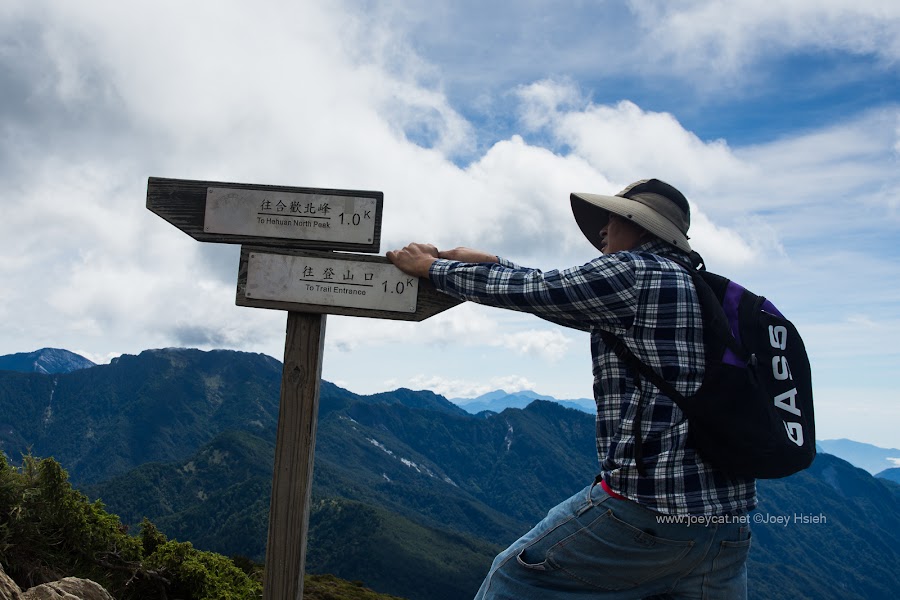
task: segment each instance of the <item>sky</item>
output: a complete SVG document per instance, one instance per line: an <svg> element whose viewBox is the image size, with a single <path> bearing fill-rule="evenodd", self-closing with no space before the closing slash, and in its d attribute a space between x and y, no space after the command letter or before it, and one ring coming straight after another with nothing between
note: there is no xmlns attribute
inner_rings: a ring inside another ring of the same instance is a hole
<svg viewBox="0 0 900 600"><path fill-rule="evenodd" d="M0 354L64 347L102 364L121 354L163 347L225 348L284 357L285 312L234 306L239 246L197 242L145 208L147 178L158 177L384 192L381 254L414 241L481 249L542 270L580 265L598 254L581 235L568 207L570 192L614 193L633 181L656 176L678 187L692 202L691 242L711 268L773 301L799 327L812 361L818 438L844 438L898 448L900 345L900 4L894 0L684 1L271 1L134 2L5 0L0 5L0 208ZM419 323L328 316L322 377L362 395L406 386L465 399L496 389L531 390L563 399L592 397L588 335L518 313L464 304Z"/></svg>

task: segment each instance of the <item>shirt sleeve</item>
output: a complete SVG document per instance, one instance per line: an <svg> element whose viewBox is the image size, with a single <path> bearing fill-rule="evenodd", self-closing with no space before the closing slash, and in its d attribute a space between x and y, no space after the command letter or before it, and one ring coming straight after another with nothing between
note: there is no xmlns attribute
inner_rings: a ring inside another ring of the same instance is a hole
<svg viewBox="0 0 900 600"><path fill-rule="evenodd" d="M600 257L584 265L563 270L544 271L519 266L502 258L496 263L464 263L441 259L434 262L429 271L431 280L437 289L454 297L487 305L526 312L565 326L588 331L597 327L620 333L631 326L636 310L635 273L631 261L625 256L608 255Z"/></svg>

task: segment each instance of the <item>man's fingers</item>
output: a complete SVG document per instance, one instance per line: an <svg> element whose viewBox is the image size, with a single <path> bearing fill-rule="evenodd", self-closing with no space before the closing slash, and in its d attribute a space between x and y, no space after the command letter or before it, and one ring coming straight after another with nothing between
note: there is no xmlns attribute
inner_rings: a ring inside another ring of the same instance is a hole
<svg viewBox="0 0 900 600"><path fill-rule="evenodd" d="M421 243L411 243L403 249L410 251L413 254L423 254L437 258L439 253L437 247L431 244Z"/></svg>
<svg viewBox="0 0 900 600"><path fill-rule="evenodd" d="M438 249L433 244L415 243L411 243L401 249L386 252L386 257L393 262L398 259L426 256L437 258L439 255Z"/></svg>

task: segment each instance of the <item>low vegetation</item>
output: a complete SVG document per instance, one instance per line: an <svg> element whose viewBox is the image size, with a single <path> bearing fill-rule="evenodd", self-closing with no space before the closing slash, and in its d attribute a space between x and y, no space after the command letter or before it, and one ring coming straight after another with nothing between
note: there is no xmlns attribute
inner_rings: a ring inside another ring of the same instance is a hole
<svg viewBox="0 0 900 600"><path fill-rule="evenodd" d="M54 460L25 456L21 467L12 466L0 452L0 562L7 573L24 589L68 576L90 579L102 585L120 600L138 600L178 598L185 600L239 600L260 598L262 594L262 567L244 559L233 560L219 554L198 550L189 542L170 540L145 518L137 535L131 535L118 517L107 512L101 502L92 502L70 485L66 471ZM307 577L304 597L317 600L388 600L393 597L376 594L357 583L346 582L326 575Z"/></svg>

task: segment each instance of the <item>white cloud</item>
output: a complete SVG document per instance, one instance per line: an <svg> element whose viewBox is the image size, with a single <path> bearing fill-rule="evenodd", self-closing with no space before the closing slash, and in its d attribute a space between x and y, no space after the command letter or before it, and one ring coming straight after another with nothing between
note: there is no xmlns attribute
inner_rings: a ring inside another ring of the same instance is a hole
<svg viewBox="0 0 900 600"><path fill-rule="evenodd" d="M540 357L550 362L556 362L562 359L572 346L573 340L565 335L558 329L550 330L532 330L520 331L510 334L505 334L500 337L499 343L506 348L520 354L526 354Z"/></svg>
<svg viewBox="0 0 900 600"><path fill-rule="evenodd" d="M564 155L514 137L497 142L467 168L456 166L448 157L470 143L471 125L461 120L431 79L433 72L401 39L365 16L325 11L322 6L286 4L245 14L240 3L216 3L215 18L196 33L206 5L179 6L179 20L168 19L164 4L96 10L63 6L60 10L22 9L22 19L49 32L31 48L55 66L43 79L52 83L30 90L89 116L65 122L74 133L63 145L43 147L23 159L24 170L9 179L21 191L24 208L7 224L7 233L33 249L32 266L50 264L60 272L53 282L32 278L28 291L8 292L10 304L22 304L40 288L44 313L57 312L82 332L146 332L138 344L167 339L224 344L266 344L265 352L280 353L268 326L279 319L248 309L235 313L227 267L210 271L209 256L232 256L200 245L142 209L143 185L148 175L385 190L384 249L418 239L445 246L474 245L541 268L566 267L589 258L593 252L578 231L569 213L568 194L578 189L607 191L649 171L687 174L682 180L702 190L706 169L725 176L744 167L723 142L703 143L668 114L647 112L628 102L613 106L584 105L574 85L541 82L522 89L530 125L547 127L573 151ZM413 330L430 343L499 346L556 361L569 350L566 334L519 325L509 333L485 313L456 309ZM327 344L346 352L367 344L389 343L412 335L412 324L368 322L364 328L331 320ZM757 249L731 227L711 221L698 207L694 236L698 247L712 246L733 262L749 261ZM67 198L57 219L45 219L39 205L43 198ZM112 111L117 128L90 111L99 98L103 109ZM649 156L633 140L662 140ZM41 245L37 230L58 239L52 251ZM408 139L419 130L429 148L419 147ZM167 36L151 35L164 27Z"/></svg>
<svg viewBox="0 0 900 600"><path fill-rule="evenodd" d="M900 114L896 105L865 112L817 131L803 133L770 143L736 150L736 155L753 169L749 176L731 181L731 205L721 201L711 204L718 219L739 218L741 211L764 217L777 239L795 246L816 244L824 252L863 245L886 250L889 244L879 240L874 230L885 228L896 230L900 216L900 171L896 155L892 148L895 142L893 128ZM751 227L737 228L740 232L759 231L753 222Z"/></svg>
<svg viewBox="0 0 900 600"><path fill-rule="evenodd" d="M330 320L327 327L326 344L328 348L342 352L350 352L363 346L414 343L433 347L432 352L451 347L475 347L502 348L519 355L537 357L552 363L561 360L572 347L573 339L554 325L545 325L550 329L536 329L533 325L541 322L535 318L527 316L523 318L472 303L464 303L419 323L387 320L378 320L351 318Z"/></svg>
<svg viewBox="0 0 900 600"><path fill-rule="evenodd" d="M439 376L416 375L408 380L407 387L414 389L425 389L430 390L449 398L473 398L500 389L510 393L534 389L535 383L524 377L516 375L509 375L493 377L486 381L482 380L475 381L462 379L450 379Z"/></svg>
<svg viewBox="0 0 900 600"><path fill-rule="evenodd" d="M886 368L892 367L890 372L900 366L900 350L896 350L896 341L900 335L900 318L887 319L864 313L852 313L838 321L825 323L805 322L801 334L810 350L812 359L818 360L820 365L831 365L838 366L842 361L855 364L862 363L873 363ZM884 376L889 372L881 371ZM827 376L823 369L823 376Z"/></svg>
<svg viewBox="0 0 900 600"><path fill-rule="evenodd" d="M597 105L581 99L573 84L545 80L519 89L528 122L549 133L557 145L571 149L565 159L583 160L596 175L593 191L612 193L634 180L653 175L676 184L692 201L692 244L702 253L713 254L723 267L737 267L788 254L792 243L846 232L849 206L854 217L876 219L895 218L900 200L900 178L895 151L898 108L891 106L874 109L816 131L804 132L756 146L733 149L724 141L705 142L683 127L672 114L649 112L626 100L614 105Z"/></svg>
<svg viewBox="0 0 900 600"><path fill-rule="evenodd" d="M468 302L432 317L421 323L378 319L344 318L339 317L330 319L327 326L326 346L342 352L350 352L362 346L403 343L408 340L440 346L444 346L459 343L474 343L497 331L497 325L494 319L482 308Z"/></svg>
<svg viewBox="0 0 900 600"><path fill-rule="evenodd" d="M523 101L525 123L550 129L557 143L571 147L573 152L612 180L626 184L636 179L635 173L654 173L661 178L679 182L683 187L701 186L708 181L712 171L726 177L746 172L749 168L735 157L725 141L704 142L683 127L672 114L645 111L632 102L624 100L614 105L598 105L585 101L575 101L580 96L571 83L562 83L546 80L522 88L519 93Z"/></svg>
<svg viewBox="0 0 900 600"><path fill-rule="evenodd" d="M716 183L757 172L748 165L764 164L771 154L809 155L795 148L765 147L743 153L749 158L739 160L724 142L705 143L683 128L671 114L646 112L628 101L614 106L585 105L573 85L543 81L520 89L529 125L549 128L557 140L573 150L565 156L525 142L520 136L498 142L468 168L460 169L439 152L415 147L390 126L392 116L377 113L393 78L370 64L363 69L330 54L326 67L334 69L312 97L289 84L276 95L233 91L209 113L202 87L215 87L211 79L183 81L176 76L150 102L139 90L160 69L152 59L155 43L137 36L148 52L133 55L137 68L125 69L125 59L115 51L119 33L102 32L84 52L85 72L108 60L110 82L139 128L159 127L176 150L159 156L151 145L146 160L158 164L222 161L222 165L245 163L240 177L261 182L270 171L285 177L285 157L301 158L301 172L335 171L334 179L353 178L376 139L386 192L385 239L400 245L417 233L442 245L479 244L517 260L555 261L540 267L563 267L590 251L568 214L568 193L576 189L612 191L638 174L654 172L700 190L714 211L729 197L719 195ZM137 159L100 168L99 161L52 155L46 163L36 160L32 170L50 188L24 195L26 209L9 223L10 233L37 229L41 198L67 197L60 220L49 221L60 230L58 261L70 265L57 290L48 294L51 308L73 315L99 310L110 324L136 318L158 330L175 328L199 339L198 327L212 331L215 312L190 310L207 304L211 293L224 293L230 285L197 287L197 244L145 212L137 201L138 187L123 180L135 175ZM484 315L453 311L435 319L426 330L433 343L505 344L557 360L569 346L563 334L525 330L500 336L496 323ZM710 248L725 265L751 262L762 247L782 251L777 234L762 221L745 233L712 221L695 203L692 236L698 249ZM378 344L409 335L410 325L369 323L362 337L343 325L332 326L328 343L348 351L369 340ZM160 294L176 299L184 296L181 324L160 325L170 314L140 307ZM273 68L249 69L259 62L236 54L234 68L249 78L248 90L265 90ZM334 100L351 81L378 92L373 98L345 97L329 113L325 104ZM406 92L436 106L447 102L432 90L415 91L415 82L404 82ZM217 65L229 59L201 44L191 60ZM343 115L337 135L321 130L320 112ZM233 343L252 336L235 332L206 337ZM103 328L94 317L74 320L82 330ZM297 144L277 134L303 130L303 143ZM257 112L249 123L262 128L254 134L239 122ZM174 37L184 53L191 55L187 38ZM812 138L804 149L834 146ZM90 238L93 250L70 251ZM299 41L290 55L303 56L304 45ZM295 67L312 70L312 64L302 60ZM184 267L156 272L164 264ZM38 238L25 236L25 241L38 247ZM347 150L341 161L333 160L339 150ZM375 179L370 165L364 179ZM261 138L273 141L260 148ZM212 138L229 140L224 146ZM147 240L135 247L133 239ZM522 343L533 338L543 343Z"/></svg>
<svg viewBox="0 0 900 600"><path fill-rule="evenodd" d="M739 158L724 141L704 142L683 127L672 114L647 112L627 100L614 105L596 105L580 99L572 84L542 81L520 89L527 123L550 131L557 144L571 148L570 160L582 161L596 173L594 192L614 193L632 181L651 176L658 177L673 183L693 198L702 197L703 203L692 202L691 243L702 253L714 254L725 267L754 262L763 254L784 252L775 231L758 220L749 232L715 223L706 215L708 210L716 211L735 191L727 187L724 194L721 187L732 180L747 181L757 173L754 165Z"/></svg>
<svg viewBox="0 0 900 600"><path fill-rule="evenodd" d="M538 130L552 125L560 110L576 110L586 105L587 101L580 92L577 85L574 81L566 80L558 82L551 80L544 80L519 87L515 92L521 101L520 110L520 118L524 126L534 130Z"/></svg>
<svg viewBox="0 0 900 600"><path fill-rule="evenodd" d="M561 156L543 148L525 143L521 137L514 136L510 139L496 143L479 161L468 168L467 174L484 187L486 193L479 208L469 213L469 218L465 223L464 239L489 240L499 249L494 251L518 262L525 261L532 265L534 261L567 254L583 245L584 241L572 218L569 202L570 193L581 188L591 188L605 179L578 156Z"/></svg>
<svg viewBox="0 0 900 600"><path fill-rule="evenodd" d="M895 66L900 58L900 41L895 34L900 24L900 5L890 0L859 1L851 0L793 0L789 3L764 3L747 0L720 2L708 0L689 0L678 2L656 0L629 3L647 32L638 37L647 53L669 55L674 63L664 63L670 68L735 75L763 56L794 51L840 50L851 54L876 56L887 64Z"/></svg>

